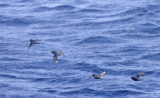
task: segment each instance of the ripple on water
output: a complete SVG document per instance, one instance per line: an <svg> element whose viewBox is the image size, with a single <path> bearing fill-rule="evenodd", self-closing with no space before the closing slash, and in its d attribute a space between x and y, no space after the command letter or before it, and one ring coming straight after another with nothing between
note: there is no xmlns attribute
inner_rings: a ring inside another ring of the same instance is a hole
<svg viewBox="0 0 160 98"><path fill-rule="evenodd" d="M24 26L28 26L32 24L35 24L41 21L38 20L38 21L33 18L34 17L26 16L28 17L16 18L9 18L5 17L7 18L2 18L2 20L1 25L3 23L4 24L12 26L21 26L19 27Z"/></svg>
<svg viewBox="0 0 160 98"><path fill-rule="evenodd" d="M72 91L60 93L63 95L74 95L78 94L88 96L92 95L99 96L104 96L102 97L107 96L111 94L105 91L102 91L89 88L83 88L81 89L76 90Z"/></svg>
<svg viewBox="0 0 160 98"><path fill-rule="evenodd" d="M0 4L0 7L3 8L10 6L9 4Z"/></svg>
<svg viewBox="0 0 160 98"><path fill-rule="evenodd" d="M136 8L132 8L128 10L126 10L126 11L119 14L121 16L127 16L131 15L138 16L136 15L140 16L144 15L149 11L144 7L138 7Z"/></svg>
<svg viewBox="0 0 160 98"><path fill-rule="evenodd" d="M104 12L104 10L96 9L82 9L78 12L87 13L100 13Z"/></svg>
<svg viewBox="0 0 160 98"><path fill-rule="evenodd" d="M71 5L60 5L55 7L51 7L43 6L44 7L41 6L36 8L35 7L33 11L35 12L39 12L52 11L58 10L61 11L71 11L75 9L75 7Z"/></svg>
<svg viewBox="0 0 160 98"><path fill-rule="evenodd" d="M160 53L156 53L154 54L150 54L142 56L141 59L152 60L159 61L160 57Z"/></svg>
<svg viewBox="0 0 160 98"><path fill-rule="evenodd" d="M102 44L111 43L109 44L113 43L116 43L120 41L116 40L113 38L101 36L96 36L94 37L89 37L82 40L76 43L77 45L88 44L99 44L97 43Z"/></svg>
<svg viewBox="0 0 160 98"><path fill-rule="evenodd" d="M32 11L35 12L42 12L47 11L51 11L55 8L49 7L45 7L39 6L41 7L37 7Z"/></svg>
<svg viewBox="0 0 160 98"><path fill-rule="evenodd" d="M53 94L57 92L57 90L55 90L52 88L43 88L39 90L38 91L38 92L43 93L44 93L44 92Z"/></svg>
<svg viewBox="0 0 160 98"><path fill-rule="evenodd" d="M71 5L62 5L54 7L54 9L59 10L71 10L75 9L75 7Z"/></svg>
<svg viewBox="0 0 160 98"><path fill-rule="evenodd" d="M136 96L143 94L144 94L144 93L140 91L126 90L117 90L113 92L112 95L114 96L119 95L119 97L121 96L134 95L138 95Z"/></svg>

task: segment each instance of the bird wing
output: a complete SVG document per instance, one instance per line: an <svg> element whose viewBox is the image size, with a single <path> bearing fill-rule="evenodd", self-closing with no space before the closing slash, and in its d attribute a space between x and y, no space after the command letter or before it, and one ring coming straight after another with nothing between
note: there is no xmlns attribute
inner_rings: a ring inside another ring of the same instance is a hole
<svg viewBox="0 0 160 98"><path fill-rule="evenodd" d="M104 75L106 72L101 72L103 73L97 74L100 76Z"/></svg>
<svg viewBox="0 0 160 98"><path fill-rule="evenodd" d="M63 55L63 53L58 51L56 53L57 56Z"/></svg>
<svg viewBox="0 0 160 98"><path fill-rule="evenodd" d="M51 51L51 53L55 55L56 53L56 51Z"/></svg>
<svg viewBox="0 0 160 98"><path fill-rule="evenodd" d="M30 43L28 47L28 49L30 49L32 45L32 43Z"/></svg>
<svg viewBox="0 0 160 98"><path fill-rule="evenodd" d="M38 40L35 40L35 44L40 44Z"/></svg>
<svg viewBox="0 0 160 98"><path fill-rule="evenodd" d="M56 65L57 63L57 58L59 57L55 56L54 57L54 61Z"/></svg>
<svg viewBox="0 0 160 98"><path fill-rule="evenodd" d="M135 76L138 78L145 73L139 73Z"/></svg>

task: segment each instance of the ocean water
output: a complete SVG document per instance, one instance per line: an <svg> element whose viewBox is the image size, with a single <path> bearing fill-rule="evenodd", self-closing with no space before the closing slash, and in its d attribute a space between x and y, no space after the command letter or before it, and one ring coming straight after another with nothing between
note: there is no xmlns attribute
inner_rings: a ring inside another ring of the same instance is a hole
<svg viewBox="0 0 160 98"><path fill-rule="evenodd" d="M0 98L160 98L160 39L160 0L0 0ZM58 60L58 64L54 64L53 59L53 54L50 54L52 50L64 52L64 56L59 56ZM136 82L131 80L130 76L135 76L138 72L143 72L146 74L141 77L143 81ZM105 71L104 79L98 80L88 77L91 75L100 73ZM29 39L36 39L40 40L40 44L34 45L28 51Z"/></svg>

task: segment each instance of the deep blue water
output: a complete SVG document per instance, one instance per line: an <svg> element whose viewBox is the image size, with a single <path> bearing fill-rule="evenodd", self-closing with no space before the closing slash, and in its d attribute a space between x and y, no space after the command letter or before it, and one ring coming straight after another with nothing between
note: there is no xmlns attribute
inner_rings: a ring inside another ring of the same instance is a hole
<svg viewBox="0 0 160 98"><path fill-rule="evenodd" d="M160 16L160 0L0 0L0 98L27 98L25 97L34 98L109 98L160 98ZM53 59L52 50L58 51L62 51L65 55L58 58L58 64L54 64ZM106 70L106 74L103 80L96 80L89 77L93 73L97 74L102 72ZM144 80L139 82L132 81L130 77L135 75L139 72L143 72L146 74L141 77ZM39 39L42 44L35 45L28 50L29 40L31 39Z"/></svg>

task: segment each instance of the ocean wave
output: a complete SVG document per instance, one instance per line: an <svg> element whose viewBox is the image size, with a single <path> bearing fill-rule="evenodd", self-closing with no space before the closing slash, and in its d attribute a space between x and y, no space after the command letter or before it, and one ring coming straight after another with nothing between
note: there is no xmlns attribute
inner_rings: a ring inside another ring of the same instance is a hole
<svg viewBox="0 0 160 98"><path fill-rule="evenodd" d="M11 5L7 4L0 4L0 7L4 8L2 7L7 7Z"/></svg>
<svg viewBox="0 0 160 98"><path fill-rule="evenodd" d="M24 60L13 58L7 57L9 58L5 57L7 58L1 58L0 61L24 61Z"/></svg>
<svg viewBox="0 0 160 98"><path fill-rule="evenodd" d="M123 23L125 25L129 23L133 23L134 22L134 18L132 17L126 17L124 18L111 20L105 21L95 21L93 20L81 22L72 24L73 23L65 25L67 27L84 27L93 29L97 28L95 29L99 29L103 27L104 28L109 26L110 27L112 25L117 25Z"/></svg>
<svg viewBox="0 0 160 98"><path fill-rule="evenodd" d="M51 80L53 78L28 78L31 79L31 82L43 82Z"/></svg>
<svg viewBox="0 0 160 98"><path fill-rule="evenodd" d="M78 12L87 13L100 13L104 12L104 10L96 9L82 9Z"/></svg>
<svg viewBox="0 0 160 98"><path fill-rule="evenodd" d="M98 72L102 70L101 68L100 68L96 65L89 64L89 63L82 62L80 63L76 63L74 69L78 69L82 71L84 71L91 72L89 71L94 72Z"/></svg>
<svg viewBox="0 0 160 98"><path fill-rule="evenodd" d="M4 74L0 74L0 77L3 78L8 78L17 79L19 78L13 75Z"/></svg>
<svg viewBox="0 0 160 98"><path fill-rule="evenodd" d="M42 6L36 8L35 7L33 11L35 12L39 12L50 11L54 10L65 11L70 11L75 9L75 7L70 5L58 5L60 6L52 7L45 7L47 6L42 7Z"/></svg>
<svg viewBox="0 0 160 98"><path fill-rule="evenodd" d="M158 61L159 61L160 57L160 53L156 53L154 54L148 54L141 57L141 59L153 60Z"/></svg>
<svg viewBox="0 0 160 98"><path fill-rule="evenodd" d="M59 10L74 10L76 8L74 6L70 5L61 5L54 7L54 9Z"/></svg>
<svg viewBox="0 0 160 98"><path fill-rule="evenodd" d="M28 16L27 17L19 18L14 18L0 17L0 18L2 21L1 20L0 24L3 24L13 26L27 26L31 24L36 24L34 23L41 22L36 20L32 17Z"/></svg>
<svg viewBox="0 0 160 98"><path fill-rule="evenodd" d="M158 26L156 24L152 23L142 23L141 26L149 27L153 27Z"/></svg>
<svg viewBox="0 0 160 98"><path fill-rule="evenodd" d="M140 16L144 15L149 11L144 7L145 8L141 7L136 7L138 8L134 8L127 10L126 11L119 14L121 16L127 16L131 15L134 16L132 15L136 16Z"/></svg>
<svg viewBox="0 0 160 98"><path fill-rule="evenodd" d="M26 0L28 1L24 0L20 0L15 2L22 3L32 3L36 1L34 0Z"/></svg>
<svg viewBox="0 0 160 98"><path fill-rule="evenodd" d="M64 95L77 94L93 94L103 96L104 94L104 96L108 94L104 91L100 91L89 88L83 88L81 89L67 92L60 93Z"/></svg>
<svg viewBox="0 0 160 98"><path fill-rule="evenodd" d="M114 94L116 96L117 95L121 96L132 95L136 95L145 94L143 92L139 91L127 90L117 90L112 93L114 97Z"/></svg>
<svg viewBox="0 0 160 98"><path fill-rule="evenodd" d="M120 36L124 38L129 38L129 39L139 39L140 37L141 39L147 39L148 38L148 39L151 39L152 37L156 37L156 36L148 35L143 33L141 34L139 33L138 35L136 32L133 33L133 32L132 33L126 33L126 34ZM151 36L152 36L152 37Z"/></svg>
<svg viewBox="0 0 160 98"><path fill-rule="evenodd" d="M107 37L100 36L96 36L94 37L89 37L82 40L76 43L77 45L88 44L96 44L100 43L103 44L110 43L114 43L118 42L114 39Z"/></svg>
<svg viewBox="0 0 160 98"><path fill-rule="evenodd" d="M126 47L122 47L118 49L113 50L112 52L121 53L125 55L128 55L126 54L131 55L139 55L145 53L145 49L144 49L140 47L132 46L128 46Z"/></svg>
<svg viewBox="0 0 160 98"><path fill-rule="evenodd" d="M9 20L11 19L11 17L3 16L5 15L0 15L0 20L1 20L0 24L4 23Z"/></svg>
<svg viewBox="0 0 160 98"><path fill-rule="evenodd" d="M152 5L148 5L146 8L149 10L153 10L151 11L158 10L160 9L160 5L154 5L156 4Z"/></svg>
<svg viewBox="0 0 160 98"><path fill-rule="evenodd" d="M137 26L136 30L143 33L154 34L158 34L159 30L160 30L160 26L153 24L155 25L149 24L151 25L147 24L141 24Z"/></svg>
<svg viewBox="0 0 160 98"><path fill-rule="evenodd" d="M35 8L34 7L33 12L39 12L50 11L54 9L55 8L49 7L44 7L40 6L40 7Z"/></svg>
<svg viewBox="0 0 160 98"><path fill-rule="evenodd" d="M44 41L49 42L54 42L61 41L61 39L57 38L55 39L47 39ZM51 33L50 35L52 35Z"/></svg>
<svg viewBox="0 0 160 98"><path fill-rule="evenodd" d="M43 88L37 91L41 93L43 92L44 94L44 92L49 93L56 93L58 91L53 89L53 88Z"/></svg>

